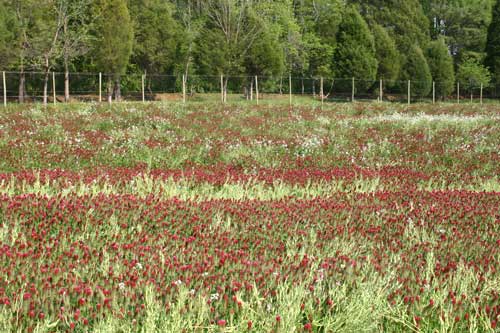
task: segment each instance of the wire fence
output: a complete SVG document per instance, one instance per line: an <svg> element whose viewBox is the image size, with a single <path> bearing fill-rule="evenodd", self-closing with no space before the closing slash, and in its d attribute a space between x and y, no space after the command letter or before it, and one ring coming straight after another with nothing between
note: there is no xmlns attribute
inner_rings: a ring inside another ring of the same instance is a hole
<svg viewBox="0 0 500 333"><path fill-rule="evenodd" d="M460 103L467 102L480 103L497 100L500 96L500 86L492 85L485 86L468 82L457 82L451 87L447 82L427 82L407 80L366 80L354 78L289 77L253 76L221 76L138 74L127 74L119 76L119 85L114 75L97 73L66 73L52 72L47 75L41 72L2 72L1 94L4 104L20 102L29 103L43 102L44 98L49 103L66 102L104 102L113 100L128 101L154 101L197 102L214 101L229 102L252 101L257 103L267 101L281 101L293 103L301 99L310 99L322 102L377 101L408 103L430 103L451 102ZM44 95L44 84L48 84Z"/></svg>

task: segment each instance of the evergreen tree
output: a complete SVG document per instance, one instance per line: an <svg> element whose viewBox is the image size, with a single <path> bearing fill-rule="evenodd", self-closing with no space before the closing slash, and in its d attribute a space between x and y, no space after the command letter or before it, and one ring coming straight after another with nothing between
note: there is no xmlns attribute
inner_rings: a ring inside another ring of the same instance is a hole
<svg viewBox="0 0 500 333"><path fill-rule="evenodd" d="M173 17L173 9L171 4L161 0L129 0L129 7L134 29L134 42L131 60L143 70L149 73L165 73L173 66L176 59L176 50L180 40L181 32L181 28L178 23Z"/></svg>
<svg viewBox="0 0 500 333"><path fill-rule="evenodd" d="M97 15L96 30L97 41L95 47L95 54L97 63L100 71L111 74L108 79L108 99L110 102L114 92L116 101L121 99L120 82L120 77L126 70L132 50L133 40L133 28L127 5L125 0L99 0L96 4Z"/></svg>
<svg viewBox="0 0 500 333"><path fill-rule="evenodd" d="M445 42L444 38L440 38L430 43L427 52L427 59L432 77L436 84L436 92L437 96L444 97L453 92L454 88L455 79L453 59Z"/></svg>
<svg viewBox="0 0 500 333"><path fill-rule="evenodd" d="M428 63L420 47L416 46L411 47L406 56L402 69L400 78L403 80L401 87L403 91L406 86L406 81L411 80L411 92L412 96L426 96L432 91L432 78Z"/></svg>
<svg viewBox="0 0 500 333"><path fill-rule="evenodd" d="M435 37L443 36L450 48L452 56L454 57L457 64L470 57L483 58L487 39L487 30L492 18L492 0L429 0L429 6L428 17L432 21L431 30L431 34Z"/></svg>
<svg viewBox="0 0 500 333"><path fill-rule="evenodd" d="M372 31L375 39L376 55L378 62L377 78L386 80L391 86L391 81L395 81L398 77L400 69L400 56L393 39L381 25L375 23L372 27Z"/></svg>
<svg viewBox="0 0 500 333"><path fill-rule="evenodd" d="M16 53L15 52L15 41L16 25L15 14L10 8L6 6L2 3L0 3L0 64L1 69L8 69L15 60Z"/></svg>
<svg viewBox="0 0 500 333"><path fill-rule="evenodd" d="M350 0L350 2L360 4L361 13L368 21L377 23L388 29L388 31L395 41L399 51L405 53L416 44L422 48L426 48L427 44L430 40L429 29L429 22L422 8L421 3L417 0Z"/></svg>
<svg viewBox="0 0 500 333"><path fill-rule="evenodd" d="M337 36L337 46L334 57L334 64L337 78L349 78L353 77L359 80L357 87L362 90L368 88L376 78L378 63L377 64L375 45L373 37L367 24L358 12L357 8L353 6L346 8Z"/></svg>
<svg viewBox="0 0 500 333"><path fill-rule="evenodd" d="M485 63L489 68L491 72L493 80L496 84L500 84L500 0L497 0L493 10L493 19L489 27L488 31L488 35L486 49L486 54L487 54Z"/></svg>

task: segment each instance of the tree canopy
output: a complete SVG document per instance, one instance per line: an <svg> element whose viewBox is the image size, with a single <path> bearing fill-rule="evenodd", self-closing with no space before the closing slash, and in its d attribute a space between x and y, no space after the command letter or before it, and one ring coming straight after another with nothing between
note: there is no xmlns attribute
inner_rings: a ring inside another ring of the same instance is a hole
<svg viewBox="0 0 500 333"><path fill-rule="evenodd" d="M438 94L447 95L455 84L455 72L466 62L486 66L494 82L500 84L500 3L494 0L280 0L273 1L261 0L246 1L230 0L78 0L2 0L0 6L0 69L24 72L34 70L50 71L103 72L114 76L115 85L120 86L119 78L122 73L178 75L205 77L222 75L229 76L306 77L315 78L357 78L360 83L359 89L377 89L368 82L378 79L396 83L409 79L415 81L415 91L421 94L429 93L429 82L438 81ZM21 97L24 83L22 77L19 83ZM423 83L419 89L417 82Z"/></svg>

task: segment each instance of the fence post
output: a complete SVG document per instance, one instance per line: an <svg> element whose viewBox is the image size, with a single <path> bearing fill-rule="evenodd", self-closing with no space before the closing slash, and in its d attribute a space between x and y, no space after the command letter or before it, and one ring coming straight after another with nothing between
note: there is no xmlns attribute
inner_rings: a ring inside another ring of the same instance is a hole
<svg viewBox="0 0 500 333"><path fill-rule="evenodd" d="M6 81L6 74L4 70L2 74L3 82L3 97L4 107L7 107L7 98Z"/></svg>
<svg viewBox="0 0 500 333"><path fill-rule="evenodd" d="M321 102L322 107L324 103L324 88L323 83L324 85L323 77L321 77L320 80L320 86Z"/></svg>
<svg viewBox="0 0 500 333"><path fill-rule="evenodd" d="M461 103L460 102L460 84L461 83L457 82L457 104Z"/></svg>
<svg viewBox="0 0 500 333"><path fill-rule="evenodd" d="M255 76L255 86L256 98L256 102L258 106L259 104L259 91L258 80L258 76Z"/></svg>
<svg viewBox="0 0 500 333"><path fill-rule="evenodd" d="M292 78L290 74L289 77L289 105L292 106Z"/></svg>
<svg viewBox="0 0 500 333"><path fill-rule="evenodd" d="M145 74L143 74L141 78L141 82L142 94L142 101L144 104L145 100Z"/></svg>
<svg viewBox="0 0 500 333"><path fill-rule="evenodd" d="M225 102L224 93L224 78L223 74L221 74L220 79L221 95L221 102L223 103Z"/></svg>
<svg viewBox="0 0 500 333"><path fill-rule="evenodd" d="M355 98L355 79L356 78L352 77L352 89L351 102L354 102Z"/></svg>
<svg viewBox="0 0 500 333"><path fill-rule="evenodd" d="M56 89L55 76L55 72L52 72L52 82L53 98L53 104L56 105Z"/></svg>
<svg viewBox="0 0 500 333"><path fill-rule="evenodd" d="M99 76L99 103L103 102L102 101L102 74L100 71Z"/></svg>
<svg viewBox="0 0 500 333"><path fill-rule="evenodd" d="M408 80L408 105L411 105L411 80Z"/></svg>
<svg viewBox="0 0 500 333"><path fill-rule="evenodd" d="M435 88L435 81L433 81L432 88L432 104L435 104L436 91Z"/></svg>
<svg viewBox="0 0 500 333"><path fill-rule="evenodd" d="M480 90L480 103L482 106L483 102L483 83L481 83Z"/></svg>
<svg viewBox="0 0 500 333"><path fill-rule="evenodd" d="M186 77L184 73L182 76L182 100L185 105L186 102Z"/></svg>
<svg viewBox="0 0 500 333"><path fill-rule="evenodd" d="M383 102L383 81L384 80L380 79L379 88L379 96L380 102Z"/></svg>

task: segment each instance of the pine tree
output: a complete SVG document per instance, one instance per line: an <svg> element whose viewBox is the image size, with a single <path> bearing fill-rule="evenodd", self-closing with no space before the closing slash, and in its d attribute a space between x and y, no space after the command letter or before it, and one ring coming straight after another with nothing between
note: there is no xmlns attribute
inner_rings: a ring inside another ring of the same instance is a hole
<svg viewBox="0 0 500 333"><path fill-rule="evenodd" d="M500 82L500 0L498 0L493 10L493 19L489 27L488 31L488 35L486 49L487 56L485 62L491 72L493 81L498 85Z"/></svg>
<svg viewBox="0 0 500 333"><path fill-rule="evenodd" d="M358 12L357 8L351 6L346 8L337 36L337 46L334 57L334 66L337 77L344 78L355 78L360 82L356 85L359 90L364 90L369 87L376 78L378 63L377 64L375 45L373 37L366 22Z"/></svg>
<svg viewBox="0 0 500 333"><path fill-rule="evenodd" d="M120 83L120 77L126 70L132 50L133 38L133 28L127 5L125 0L99 0L96 5L97 15L98 19L96 23L97 29L96 33L97 39L95 50L96 58L99 69L103 72L111 74L108 80L108 100L111 100L113 92L116 100L121 100Z"/></svg>
<svg viewBox="0 0 500 333"><path fill-rule="evenodd" d="M411 80L411 92L412 96L427 96L431 92L432 86L432 78L428 63L420 47L416 46L411 47L405 58L406 58L402 69L400 78L404 80L401 87L403 91L406 86L406 81Z"/></svg>
<svg viewBox="0 0 500 333"><path fill-rule="evenodd" d="M398 77L400 69L400 56L395 43L391 36L387 32L385 28L378 24L373 24L372 29L375 41L376 55L378 62L377 78L386 80L391 86L391 81L395 81Z"/></svg>
<svg viewBox="0 0 500 333"><path fill-rule="evenodd" d="M445 42L444 38L440 38L430 43L426 53L430 71L433 79L436 83L436 92L437 96L444 97L453 92L454 88L455 79L453 59Z"/></svg>

